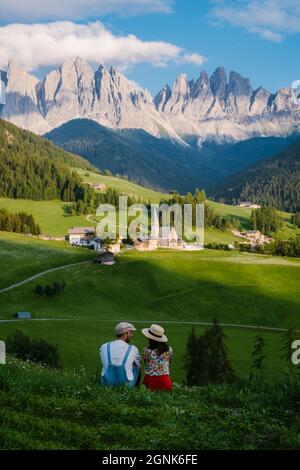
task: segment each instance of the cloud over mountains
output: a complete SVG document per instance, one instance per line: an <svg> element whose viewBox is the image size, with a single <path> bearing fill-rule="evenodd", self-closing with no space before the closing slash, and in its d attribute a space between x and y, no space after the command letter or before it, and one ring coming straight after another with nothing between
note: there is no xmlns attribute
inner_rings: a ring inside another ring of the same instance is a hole
<svg viewBox="0 0 300 470"><path fill-rule="evenodd" d="M57 21L57 22L30 24L10 24L0 27L0 67L6 67L8 60L12 58L25 68L31 71L42 67L55 66L63 62L71 56L79 56L92 63L102 63L106 65L112 64L124 69L129 66L139 63L149 63L156 67L163 66L170 62L183 63L188 63L199 66L206 60L202 55L186 51L180 47L171 43L162 41L144 41L133 35L115 35L98 20L87 24L78 24L68 21Z"/></svg>

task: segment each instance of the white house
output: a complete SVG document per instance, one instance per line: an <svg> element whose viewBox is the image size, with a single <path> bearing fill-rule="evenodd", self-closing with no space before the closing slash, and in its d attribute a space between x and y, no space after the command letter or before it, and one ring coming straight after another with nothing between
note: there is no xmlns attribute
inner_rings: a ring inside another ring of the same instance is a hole
<svg viewBox="0 0 300 470"><path fill-rule="evenodd" d="M70 245L88 246L90 243L92 238L94 238L96 234L96 228L94 227L71 227L68 232L69 242Z"/></svg>
<svg viewBox="0 0 300 470"><path fill-rule="evenodd" d="M244 207L256 209L260 209L258 208L262 207L258 204L253 203L249 202L240 202L239 205L240 207Z"/></svg>

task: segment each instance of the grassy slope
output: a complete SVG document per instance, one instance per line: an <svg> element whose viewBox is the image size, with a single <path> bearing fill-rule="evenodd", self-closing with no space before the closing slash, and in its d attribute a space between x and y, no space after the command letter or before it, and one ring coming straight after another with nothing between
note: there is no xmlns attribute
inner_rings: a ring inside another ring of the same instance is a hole
<svg viewBox="0 0 300 470"><path fill-rule="evenodd" d="M82 177L83 181L87 182L96 183L104 183L107 187L111 187L116 189L121 192L128 194L128 195L140 197L147 202L150 201L153 203L157 203L163 198L167 198L170 196L167 194L161 193L151 189L140 186L134 183L128 181L124 179L111 176L98 175L98 174L76 168L71 168L75 171Z"/></svg>
<svg viewBox="0 0 300 470"><path fill-rule="evenodd" d="M51 282L65 280L67 284L66 291L58 297L49 298L37 297L33 292L37 280L11 291L0 294L1 308L1 318L9 319L16 310L23 309L31 311L35 318L67 319L63 321L9 323L0 325L0 336L4 337L17 327L29 333L49 339L57 343L65 366L72 369L82 363L93 373L99 368L98 349L100 344L110 338L116 322L124 320L136 321L139 329L151 322L165 322L166 329L176 353L173 371L173 378L179 382L183 379L182 361L187 335L191 327L187 324L171 324L167 322L211 321L212 317L218 317L222 322L275 327L285 327L290 323L296 328L300 329L299 309L300 305L299 283L300 279L300 261L240 253L207 251L191 253L162 251L150 253L127 252L120 256L117 265L110 267L97 266L93 264L74 267L44 276L38 282L44 284ZM248 376L251 351L256 331L237 328L226 328L230 351L234 366L240 375ZM8 275L1 272L1 285L5 286L10 281L24 278L23 264L32 258L31 272L39 271L40 264L50 259L39 244L37 249L34 242L29 255L22 244L14 245L14 252L18 253L19 269L14 264ZM281 336L278 332L264 332L268 353L267 375L274 378L285 367L280 358ZM8 268L12 260L7 253L8 244L2 243L2 255L6 255ZM134 342L141 348L146 344L142 336L138 332ZM76 249L69 253L77 253ZM199 325L198 330L204 331Z"/></svg>
<svg viewBox="0 0 300 470"><path fill-rule="evenodd" d="M25 211L32 214L41 227L43 234L54 236L65 236L70 226L95 225L93 222L87 221L86 215L67 217L64 208L68 205L58 200L50 201L31 201L31 200L0 198L0 207L4 207L8 210L14 213L21 211ZM95 182L103 182L109 187L115 188L119 191L130 195L134 195L141 198L146 202L157 203L162 199L167 199L169 195L157 192L140 186L123 179L110 176L99 175L95 173L77 168L72 169L78 172L84 181ZM250 221L251 209L208 201L215 213L224 216L240 217L243 228L246 230L250 228ZM205 242L230 243L240 240L232 235L230 232L223 232L210 228L205 230ZM284 239L300 234L300 230L293 229L290 223L291 214L283 212L278 213L284 220L284 228L275 236Z"/></svg>
<svg viewBox="0 0 300 470"><path fill-rule="evenodd" d="M22 211L32 214L40 226L43 234L51 236L56 236L61 237L66 235L70 226L93 226L94 224L87 221L86 215L74 216L70 217L65 215L64 207L69 204L58 200L46 201L36 201L20 199L16 199L0 198L0 207L5 207L9 212L16 213Z"/></svg>
<svg viewBox="0 0 300 470"><path fill-rule="evenodd" d="M0 232L0 253L1 265L0 288L4 288L18 281L25 279L30 276L51 268L64 265L78 262L88 260L92 254L86 250L78 248L74 249L64 242L48 242L37 239L39 238L4 232Z"/></svg>
<svg viewBox="0 0 300 470"><path fill-rule="evenodd" d="M172 450L229 449L299 449L299 412L296 401L299 385L270 389L264 386L206 387L190 389L176 388L172 394L151 393L143 387L138 390L118 390L102 389L84 375L53 372L39 367L10 360L9 365L0 367L0 449L101 449L105 450L124 449Z"/></svg>

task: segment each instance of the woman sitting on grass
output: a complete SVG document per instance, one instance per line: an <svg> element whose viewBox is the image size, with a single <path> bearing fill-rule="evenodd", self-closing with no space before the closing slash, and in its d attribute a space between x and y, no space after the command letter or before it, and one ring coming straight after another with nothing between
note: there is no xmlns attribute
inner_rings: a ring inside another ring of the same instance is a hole
<svg viewBox="0 0 300 470"><path fill-rule="evenodd" d="M170 370L171 358L173 354L172 348L168 346L168 339L164 334L164 329L158 325L153 324L150 328L146 328L141 331L149 340L149 346L143 350L143 357L145 365L145 376L143 382L149 389L171 391L172 389L172 382L170 378Z"/></svg>

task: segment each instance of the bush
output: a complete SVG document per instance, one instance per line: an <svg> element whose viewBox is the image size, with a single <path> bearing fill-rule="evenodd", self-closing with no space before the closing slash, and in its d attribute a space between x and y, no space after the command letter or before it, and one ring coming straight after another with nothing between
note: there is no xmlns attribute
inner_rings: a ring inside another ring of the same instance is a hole
<svg viewBox="0 0 300 470"><path fill-rule="evenodd" d="M186 353L184 358L184 362L186 373L186 384L190 386L212 384L233 383L235 379L235 375L229 360L226 342L226 337L218 321L214 318L212 327L206 330L203 336L197 336L193 327L188 339Z"/></svg>
<svg viewBox="0 0 300 470"><path fill-rule="evenodd" d="M13 355L18 358L24 360L28 360L32 362L40 363L52 368L60 368L59 354L56 346L42 339L31 339L29 336L18 330L13 333L7 337L6 344L7 353Z"/></svg>
<svg viewBox="0 0 300 470"><path fill-rule="evenodd" d="M58 294L59 294L65 290L65 285L66 287L65 281L61 281L63 282L55 282L51 284L46 285L45 287L41 285L37 285L35 288L35 293L39 295L43 295L45 294L48 296L52 296Z"/></svg>
<svg viewBox="0 0 300 470"><path fill-rule="evenodd" d="M35 289L35 293L39 295L43 295L44 293L44 287L40 285L37 285Z"/></svg>

